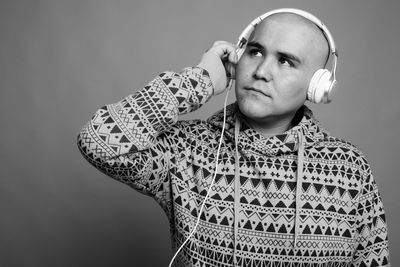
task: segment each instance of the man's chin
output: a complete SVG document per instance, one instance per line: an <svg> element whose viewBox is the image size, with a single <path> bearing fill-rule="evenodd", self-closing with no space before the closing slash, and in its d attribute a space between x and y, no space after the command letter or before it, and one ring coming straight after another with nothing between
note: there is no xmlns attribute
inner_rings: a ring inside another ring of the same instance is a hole
<svg viewBox="0 0 400 267"><path fill-rule="evenodd" d="M264 105L262 105L258 103L252 103L252 101L238 101L238 105L239 109L244 116L250 119L257 120L261 119L269 115L269 109Z"/></svg>

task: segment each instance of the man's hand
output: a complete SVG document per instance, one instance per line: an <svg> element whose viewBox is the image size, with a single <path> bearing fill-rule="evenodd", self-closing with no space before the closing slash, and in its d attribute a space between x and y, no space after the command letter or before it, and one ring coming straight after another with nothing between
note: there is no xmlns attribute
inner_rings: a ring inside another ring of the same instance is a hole
<svg viewBox="0 0 400 267"><path fill-rule="evenodd" d="M210 48L204 53L198 66L208 71L214 87L214 95L217 95L225 91L229 82L229 79L233 78L235 74L234 72L235 68L238 58L235 45L225 41L216 41L211 48Z"/></svg>

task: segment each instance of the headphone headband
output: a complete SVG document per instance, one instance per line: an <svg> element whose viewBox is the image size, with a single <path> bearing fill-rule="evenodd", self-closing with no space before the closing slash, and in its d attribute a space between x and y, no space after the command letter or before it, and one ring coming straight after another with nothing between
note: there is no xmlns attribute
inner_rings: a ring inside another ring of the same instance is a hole
<svg viewBox="0 0 400 267"><path fill-rule="evenodd" d="M333 38L329 30L322 21L312 14L303 10L291 8L283 8L279 9L276 9L263 14L252 21L243 31L239 37L239 41L238 43L239 49L247 43L248 39L254 30L256 26L266 18L275 14L284 13L290 13L298 15L312 22L319 27L325 36L328 41L331 53L332 54L338 56L336 46Z"/></svg>

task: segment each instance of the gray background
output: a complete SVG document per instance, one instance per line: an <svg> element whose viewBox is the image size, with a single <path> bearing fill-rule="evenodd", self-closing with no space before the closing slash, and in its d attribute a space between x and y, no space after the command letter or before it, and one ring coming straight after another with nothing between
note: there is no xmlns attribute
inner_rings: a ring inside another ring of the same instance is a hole
<svg viewBox="0 0 400 267"><path fill-rule="evenodd" d="M1 152L0 207L0 266L166 266L171 258L168 223L165 215L153 200L103 175L83 160L76 146L76 134L98 108L105 104L115 102L142 87L153 77L165 69L178 71L184 67L197 64L203 52L216 40L228 40L234 42L241 31L252 19L271 9L282 7L296 7L310 11L325 21L332 33L339 48L338 86L334 102L329 105L312 106L317 116L334 135L346 138L363 150L372 165L384 202L388 217L392 262L393 266L399 266L400 240L400 217L397 203L399 199L399 146L400 91L398 87L400 58L399 48L400 36L399 1L278 1L203 1L110 1L100 0L40 1L0 1L0 68ZM204 118L213 113L222 106L222 98L216 98L204 109L190 116Z"/></svg>

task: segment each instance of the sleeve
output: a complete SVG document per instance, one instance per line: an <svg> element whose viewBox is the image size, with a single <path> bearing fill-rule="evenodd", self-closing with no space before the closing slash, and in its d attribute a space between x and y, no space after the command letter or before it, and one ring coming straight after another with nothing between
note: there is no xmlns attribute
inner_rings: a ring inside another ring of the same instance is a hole
<svg viewBox="0 0 400 267"><path fill-rule="evenodd" d="M369 169L365 176L357 209L357 231L356 250L353 259L353 266L380 266L390 266L388 242L388 231L385 213L383 206L383 203L373 176Z"/></svg>
<svg viewBox="0 0 400 267"><path fill-rule="evenodd" d="M181 73L169 72L162 73L141 90L114 104L107 105L99 109L81 131L78 136L78 147L85 159L98 169L107 175L157 199L160 203L167 193L168 171L170 165L169 156L177 139L169 138L167 133L181 135L176 129L171 130L180 115L196 110L210 98L213 92L213 87L207 71L198 67L184 69Z"/></svg>

